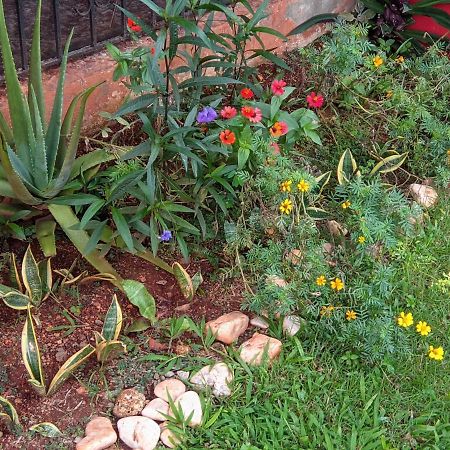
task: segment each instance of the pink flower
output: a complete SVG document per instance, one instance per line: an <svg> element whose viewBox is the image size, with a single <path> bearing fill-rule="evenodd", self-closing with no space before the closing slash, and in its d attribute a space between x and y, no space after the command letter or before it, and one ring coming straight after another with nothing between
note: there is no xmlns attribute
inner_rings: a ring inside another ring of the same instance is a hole
<svg viewBox="0 0 450 450"><path fill-rule="evenodd" d="M273 153L274 155L278 155L282 152L280 152L280 147L278 143L276 142L271 142L270 145L273 149Z"/></svg>
<svg viewBox="0 0 450 450"><path fill-rule="evenodd" d="M286 123L281 121L279 121L274 123L270 129L270 134L274 137L279 137L285 135L288 131L288 127Z"/></svg>
<svg viewBox="0 0 450 450"><path fill-rule="evenodd" d="M229 106L225 106L220 112L221 117L224 119L230 119L236 116L237 115L237 111L236 108Z"/></svg>
<svg viewBox="0 0 450 450"><path fill-rule="evenodd" d="M271 87L272 93L277 96L279 96L283 94L284 92L284 87L286 86L286 82L282 80L278 80L276 79L272 81Z"/></svg>
<svg viewBox="0 0 450 450"><path fill-rule="evenodd" d="M309 107L314 108L318 108L322 107L324 103L324 99L322 95L318 93L317 95L315 92L311 92L306 98Z"/></svg>
<svg viewBox="0 0 450 450"><path fill-rule="evenodd" d="M241 110L242 115L247 118L250 122L255 123L259 123L262 119L262 113L260 109L247 106L243 106Z"/></svg>

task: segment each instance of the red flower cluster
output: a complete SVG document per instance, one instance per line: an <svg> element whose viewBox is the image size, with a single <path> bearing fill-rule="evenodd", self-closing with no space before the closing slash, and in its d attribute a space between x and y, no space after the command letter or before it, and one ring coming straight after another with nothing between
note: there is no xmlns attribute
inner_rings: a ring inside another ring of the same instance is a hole
<svg viewBox="0 0 450 450"><path fill-rule="evenodd" d="M320 94L319 93L311 92L306 98L309 107L314 108L320 108L323 106L324 102L324 97Z"/></svg>
<svg viewBox="0 0 450 450"><path fill-rule="evenodd" d="M129 29L134 32L138 32L137 33L142 31L142 28L133 21L132 19L128 18L127 23Z"/></svg>

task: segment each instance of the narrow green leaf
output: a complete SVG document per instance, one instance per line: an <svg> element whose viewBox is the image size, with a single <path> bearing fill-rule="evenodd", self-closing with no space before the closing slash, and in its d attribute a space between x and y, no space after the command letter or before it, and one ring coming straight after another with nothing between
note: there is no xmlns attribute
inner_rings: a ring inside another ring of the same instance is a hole
<svg viewBox="0 0 450 450"><path fill-rule="evenodd" d="M104 320L103 328L101 333L105 340L110 341L117 340L120 334L122 326L123 319L122 315L122 311L116 295L114 294L111 304L108 310Z"/></svg>
<svg viewBox="0 0 450 450"><path fill-rule="evenodd" d="M289 32L286 36L290 36L300 34L306 31L313 26L323 23L331 22L335 21L339 14L330 13L322 14L314 16L299 25Z"/></svg>
<svg viewBox="0 0 450 450"><path fill-rule="evenodd" d="M12 403L2 396L0 396L0 406L2 407L6 414L14 425L19 426L20 424L19 418L16 410Z"/></svg>
<svg viewBox="0 0 450 450"><path fill-rule="evenodd" d="M57 426L50 422L42 422L40 423L29 427L29 430L37 433L44 437L50 438L62 436L62 432L59 430Z"/></svg>
<svg viewBox="0 0 450 450"><path fill-rule="evenodd" d="M112 207L111 210L112 217L115 224L120 235L125 243L127 247L130 252L134 252L134 245L133 240L130 229L127 222L125 218L119 209Z"/></svg>
<svg viewBox="0 0 450 450"><path fill-rule="evenodd" d="M369 176L373 176L379 173L385 173L392 172L398 169L404 162L408 156L408 152L401 154L395 154L382 159L381 161L377 163L371 171Z"/></svg>

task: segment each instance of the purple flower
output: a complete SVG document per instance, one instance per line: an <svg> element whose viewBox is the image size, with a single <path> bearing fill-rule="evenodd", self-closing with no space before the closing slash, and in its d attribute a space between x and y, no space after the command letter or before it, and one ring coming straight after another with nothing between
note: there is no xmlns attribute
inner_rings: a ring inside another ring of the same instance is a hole
<svg viewBox="0 0 450 450"><path fill-rule="evenodd" d="M159 239L163 242L167 242L171 240L172 238L172 234L170 230L163 230L162 234L159 237Z"/></svg>
<svg viewBox="0 0 450 450"><path fill-rule="evenodd" d="M202 123L208 123L214 121L218 116L217 112L211 107L206 107L198 113L197 118L197 122Z"/></svg>

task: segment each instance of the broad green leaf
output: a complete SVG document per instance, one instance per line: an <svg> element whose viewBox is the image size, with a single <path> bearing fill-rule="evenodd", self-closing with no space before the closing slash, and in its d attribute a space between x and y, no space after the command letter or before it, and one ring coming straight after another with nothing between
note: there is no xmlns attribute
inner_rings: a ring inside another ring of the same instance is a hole
<svg viewBox="0 0 450 450"><path fill-rule="evenodd" d="M135 332L139 332L144 331L151 327L151 322L147 319L143 318L139 318L135 320L128 326L126 328L124 331L124 334L127 334Z"/></svg>
<svg viewBox="0 0 450 450"><path fill-rule="evenodd" d="M23 259L22 264L22 279L25 289L33 304L38 305L41 300L43 295L42 282L40 277L39 270L37 263L33 255L30 247L28 247Z"/></svg>
<svg viewBox="0 0 450 450"><path fill-rule="evenodd" d="M0 405L6 414L14 425L19 426L20 424L19 418L16 410L12 403L8 401L5 397L1 396L0 397Z"/></svg>
<svg viewBox="0 0 450 450"><path fill-rule="evenodd" d="M47 395L51 396L58 388L72 373L76 369L88 359L91 355L95 353L95 349L92 345L87 345L73 355L63 364L54 377L50 384Z"/></svg>
<svg viewBox="0 0 450 450"><path fill-rule="evenodd" d="M379 173L385 173L392 172L396 170L403 164L409 154L407 152L402 154L395 154L382 159L381 161L377 163L371 171L369 176L373 176Z"/></svg>
<svg viewBox="0 0 450 450"><path fill-rule="evenodd" d="M26 368L30 376L30 380L29 381L40 395L45 395L45 382L40 353L33 323L33 319L31 313L31 309L29 306L28 310L27 317L22 333L21 342L22 358Z"/></svg>
<svg viewBox="0 0 450 450"><path fill-rule="evenodd" d="M183 295L187 300L192 301L195 293L194 290L193 282L190 276L182 266L177 262L175 262L172 267L173 268L173 272L181 291Z"/></svg>
<svg viewBox="0 0 450 450"><path fill-rule="evenodd" d="M121 308L116 295L114 294L111 304L108 310L104 320L103 328L101 333L105 340L110 341L116 340L119 337L122 326L123 319L122 312Z"/></svg>
<svg viewBox="0 0 450 450"><path fill-rule="evenodd" d="M52 219L46 218L35 220L35 226L36 236L39 242L41 248L45 257L50 257L56 255L56 247L55 236L56 222Z"/></svg>
<svg viewBox="0 0 450 450"><path fill-rule="evenodd" d="M43 422L29 427L29 430L37 433L41 435L42 436L50 438L62 436L62 432L59 430L57 426L50 422Z"/></svg>
<svg viewBox="0 0 450 450"><path fill-rule="evenodd" d="M122 342L118 340L111 341L104 341L98 344L96 348L96 352L97 360L102 363L106 362L109 359L111 359L122 353L126 353L127 349L126 345Z"/></svg>
<svg viewBox="0 0 450 450"><path fill-rule="evenodd" d="M152 324L156 322L156 304L155 300L143 284L137 281L128 279L122 282L122 286L130 302L134 305L138 307L141 315L145 318L149 319Z"/></svg>

